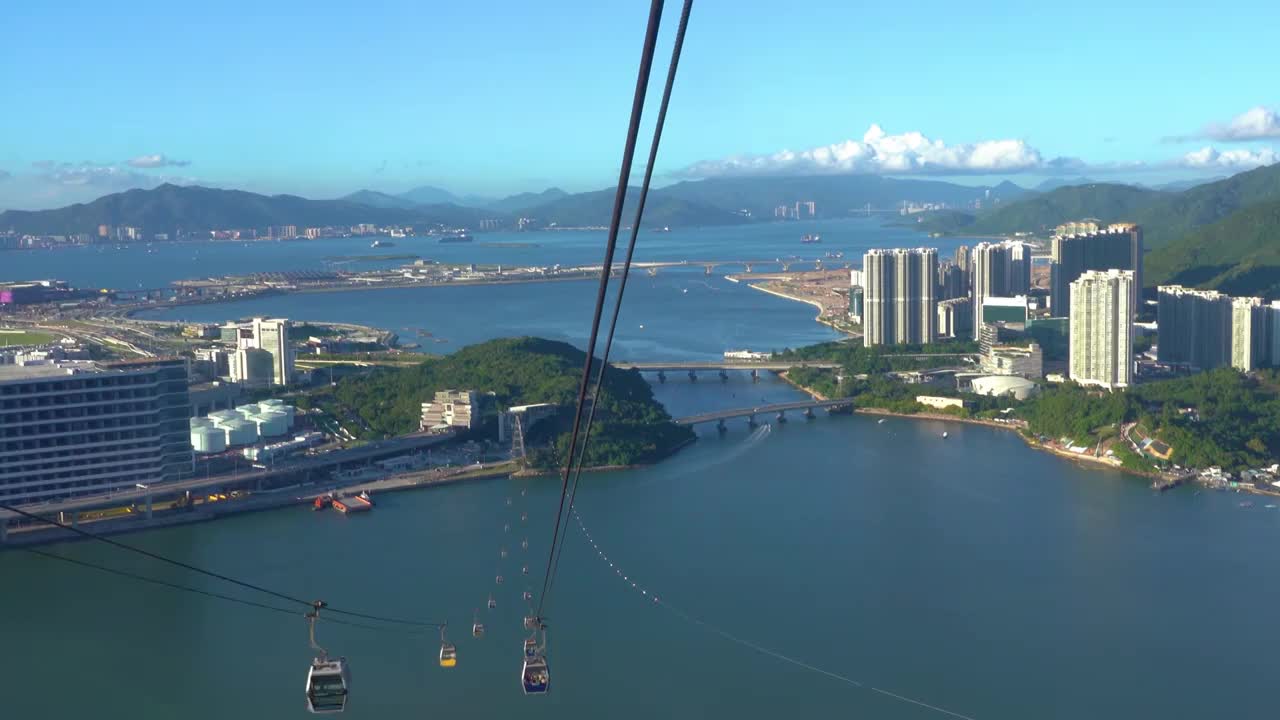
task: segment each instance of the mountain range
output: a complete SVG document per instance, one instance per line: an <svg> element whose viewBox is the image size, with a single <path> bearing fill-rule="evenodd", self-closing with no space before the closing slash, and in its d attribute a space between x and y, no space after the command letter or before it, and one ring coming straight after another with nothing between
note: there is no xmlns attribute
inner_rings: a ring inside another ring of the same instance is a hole
<svg viewBox="0 0 1280 720"><path fill-rule="evenodd" d="M238 228L264 228L270 225L320 226L365 223L413 225L425 223L477 228L482 220L514 221L519 216L531 216L546 224L572 227L608 225L615 193L612 189L572 194L556 188L497 199L457 196L442 189L424 186L397 195L366 189L333 200L313 200L291 195L263 195L242 191L167 184L148 190L137 189L62 208L37 211L12 210L0 213L0 229L27 234L60 234L95 233L99 225L142 227L147 233ZM978 199L1006 203L1029 192L1009 181L995 186L967 186L932 180L907 180L870 176L809 176L733 178L688 181L652 190L646 205L646 223L652 226L700 226L733 224L773 218L776 207L814 201L818 217L842 217L867 205L880 209L904 202L967 205ZM627 193L633 207L636 188Z"/></svg>
<svg viewBox="0 0 1280 720"><path fill-rule="evenodd" d="M646 207L645 225L681 227L734 224L774 219L775 209L813 201L819 217L845 217L867 206L883 210L904 203L941 203L953 207L970 207L980 201L985 210L949 210L922 214L912 226L922 230L975 236L1044 231L1064 222L1092 217L1104 222L1131 221L1143 224L1147 249L1145 277L1152 283L1174 282L1227 289L1234 293L1280 294L1280 164L1185 188L1181 183L1159 189L1117 183L1041 184L1047 190L1028 190L1008 181L992 186L971 186L933 180L899 179L865 175L725 178L681 182L651 191ZM26 234L94 234L99 225L142 227L147 233L293 225L300 227L365 223L479 228L486 219L511 224L522 215L564 227L607 226L615 193L612 189L570 194L556 188L497 199L459 196L429 185L395 195L366 189L334 200L314 200L291 195L263 195L242 191L167 184L148 190L131 190L60 209L0 212L0 229ZM624 222L632 211L638 190L630 188Z"/></svg>

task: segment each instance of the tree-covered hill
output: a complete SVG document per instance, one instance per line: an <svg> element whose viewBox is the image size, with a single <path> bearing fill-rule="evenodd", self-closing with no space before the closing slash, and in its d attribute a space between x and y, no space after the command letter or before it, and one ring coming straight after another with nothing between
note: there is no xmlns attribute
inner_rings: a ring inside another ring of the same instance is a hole
<svg viewBox="0 0 1280 720"><path fill-rule="evenodd" d="M1243 208L1222 220L1192 231L1168 246L1158 249L1147 256L1145 270L1151 283L1174 283L1218 289L1233 295L1260 295L1280 298L1280 199Z"/></svg>
<svg viewBox="0 0 1280 720"><path fill-rule="evenodd" d="M572 419L585 353L568 344L539 338L525 337L495 340L464 348L449 356L427 360L413 367L377 370L369 375L345 379L335 388L321 391L312 401L342 416L351 413L360 419L365 437L385 437L418 430L422 402L429 402L437 390L464 389L493 394L483 410L481 434L493 435L496 431L496 412L514 405L555 403L563 410L550 422L540 424L529 442L559 446L559 452L547 449L530 455L538 466L551 467L563 463L563 449ZM654 398L650 387L637 371L623 371L609 367L587 455L588 465L628 465L656 461L694 437L691 429L674 424L666 411Z"/></svg>

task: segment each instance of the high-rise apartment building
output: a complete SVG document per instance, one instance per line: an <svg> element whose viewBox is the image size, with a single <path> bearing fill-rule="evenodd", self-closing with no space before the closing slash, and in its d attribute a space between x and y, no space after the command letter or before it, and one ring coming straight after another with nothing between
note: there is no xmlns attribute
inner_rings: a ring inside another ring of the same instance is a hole
<svg viewBox="0 0 1280 720"><path fill-rule="evenodd" d="M941 261L938 268L938 300L940 301L969 296L969 283L968 274L952 261Z"/></svg>
<svg viewBox="0 0 1280 720"><path fill-rule="evenodd" d="M936 338L936 297L937 251L931 248L914 249L877 249L866 252L863 259L864 307L863 329L865 346L933 342Z"/></svg>
<svg viewBox="0 0 1280 720"><path fill-rule="evenodd" d="M180 358L103 363L87 361L62 361L0 366L0 502L19 504L100 493L172 480L192 471L193 456L189 432L190 403L187 388L187 366Z"/></svg>
<svg viewBox="0 0 1280 720"><path fill-rule="evenodd" d="M972 334L971 326L974 316L971 307L971 299L966 296L941 301L937 303L937 338L969 338Z"/></svg>
<svg viewBox="0 0 1280 720"><path fill-rule="evenodd" d="M1133 271L1111 269L1106 271L1088 270L1070 285L1070 312L1069 377L1082 385L1096 385L1111 389L1123 388L1132 384L1133 364L1133 318L1136 289Z"/></svg>
<svg viewBox="0 0 1280 720"><path fill-rule="evenodd" d="M1231 297L1216 291L1191 289L1176 285L1158 287L1157 323L1159 335L1157 347L1157 358L1160 362L1200 370L1210 370L1231 363L1233 307Z"/></svg>
<svg viewBox="0 0 1280 720"><path fill-rule="evenodd" d="M1067 316L1070 312L1070 284L1086 271L1116 269L1133 271L1136 285L1135 304L1141 292L1143 248L1143 234L1140 226L1128 223L1099 228L1091 224L1075 224L1064 226L1052 241L1052 260L1050 268L1050 309L1053 316ZM1070 235L1070 231L1080 231Z"/></svg>
<svg viewBox="0 0 1280 720"><path fill-rule="evenodd" d="M1237 297L1232 302L1231 343L1231 365L1244 373L1272 364L1272 360L1269 356L1271 341L1270 334L1272 323L1271 315L1272 307L1265 304L1260 297Z"/></svg>
<svg viewBox="0 0 1280 720"><path fill-rule="evenodd" d="M972 266L971 277L974 316L973 337L977 340L980 329L982 308L985 300L988 296L1009 297L1027 294L1030 288L1031 250L1025 243L1014 241L1005 241L996 243L981 242L973 248L969 258Z"/></svg>

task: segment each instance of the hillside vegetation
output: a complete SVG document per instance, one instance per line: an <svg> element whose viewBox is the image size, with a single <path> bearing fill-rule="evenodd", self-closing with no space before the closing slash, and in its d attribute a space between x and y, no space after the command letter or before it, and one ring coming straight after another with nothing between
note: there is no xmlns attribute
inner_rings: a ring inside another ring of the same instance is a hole
<svg viewBox="0 0 1280 720"><path fill-rule="evenodd" d="M1056 188L965 219L962 213L935 214L916 226L921 230L972 235L1007 234L1018 232L1044 233L1062 222L1093 217L1104 223L1126 221L1142 224L1147 254L1144 265L1146 284L1177 283L1212 288L1235 294L1256 294L1272 296L1280 295L1280 165L1272 165L1178 191L1159 191L1118 184L1099 183Z"/></svg>
<svg viewBox="0 0 1280 720"><path fill-rule="evenodd" d="M437 390L470 389L494 395L486 400L478 435L496 439L496 412L514 405L549 403L560 405L563 410L554 418L537 425L527 438L529 443L547 446L530 455L531 462L543 468L561 465L573 414L585 353L565 343L529 337L491 341L466 347L451 355L405 368L381 369L364 376L343 379L336 388L320 390L311 400L341 420L352 419L347 428L364 438L375 439L417 431L423 402L429 402ZM654 398L650 387L637 371L620 371L611 367L606 377L586 458L588 465L625 465L654 462L694 437L690 429L674 424L665 410Z"/></svg>

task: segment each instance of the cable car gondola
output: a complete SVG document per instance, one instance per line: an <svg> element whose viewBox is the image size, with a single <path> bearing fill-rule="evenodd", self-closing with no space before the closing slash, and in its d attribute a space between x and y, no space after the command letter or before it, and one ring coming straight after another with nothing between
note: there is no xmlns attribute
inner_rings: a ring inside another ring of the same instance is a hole
<svg viewBox="0 0 1280 720"><path fill-rule="evenodd" d="M549 669L545 658L535 652L534 656L525 658L522 670L522 683L525 694L546 694L549 689Z"/></svg>
<svg viewBox="0 0 1280 720"><path fill-rule="evenodd" d="M497 575L496 578L496 584L500 585L503 584L503 576L501 575Z"/></svg>
<svg viewBox="0 0 1280 720"><path fill-rule="evenodd" d="M350 673L345 658L332 659L322 656L314 659L309 669L306 685L307 705L308 711L315 714L341 713L345 710L350 684Z"/></svg>
<svg viewBox="0 0 1280 720"><path fill-rule="evenodd" d="M488 608L492 610L496 608L496 600L491 593L488 600Z"/></svg>
<svg viewBox="0 0 1280 720"><path fill-rule="evenodd" d="M527 550L528 548L528 541L526 537L524 540L523 538L521 545L522 545L522 549Z"/></svg>
<svg viewBox="0 0 1280 720"><path fill-rule="evenodd" d="M441 646L439 654L439 663L442 668L451 668L456 666L457 662L457 651L455 645L447 641L446 636L446 626L441 626Z"/></svg>
<svg viewBox="0 0 1280 720"><path fill-rule="evenodd" d="M529 573L529 569L527 565L526 565L522 567L522 574L527 576Z"/></svg>
<svg viewBox="0 0 1280 720"><path fill-rule="evenodd" d="M317 644L315 636L315 625L319 617L319 611L326 605L321 601L315 601L313 610L304 616L308 622L310 647L318 654L309 667L306 685L307 707L309 712L317 714L341 713L345 710L350 684L350 672L345 658L330 659L325 649Z"/></svg>

